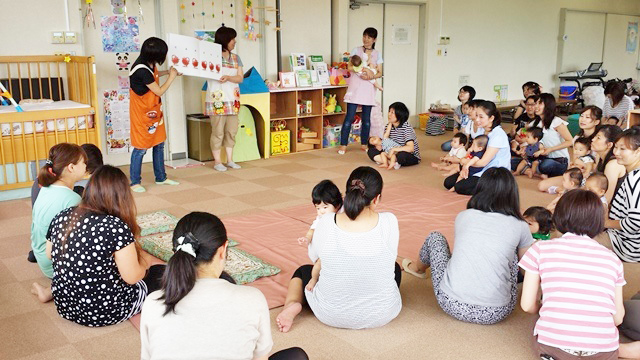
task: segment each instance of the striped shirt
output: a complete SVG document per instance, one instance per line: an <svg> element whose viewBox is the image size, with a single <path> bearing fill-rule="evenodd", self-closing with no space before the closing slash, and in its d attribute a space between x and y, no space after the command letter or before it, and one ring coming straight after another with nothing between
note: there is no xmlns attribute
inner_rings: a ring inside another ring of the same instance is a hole
<svg viewBox="0 0 640 360"><path fill-rule="evenodd" d="M620 122L625 127L628 114L629 111L634 109L635 105L629 96L624 95L622 99L616 107L612 107L611 100L607 97L605 100L603 108L603 117L607 118L612 117L616 117Z"/></svg>
<svg viewBox="0 0 640 360"><path fill-rule="evenodd" d="M392 126L390 133L390 138L397 143L403 146L409 141L413 141L414 147L413 154L416 158L421 159L420 154L417 137L414 130L406 120L403 124L397 127Z"/></svg>
<svg viewBox="0 0 640 360"><path fill-rule="evenodd" d="M615 288L626 284L623 274L623 264L612 252L588 237L567 233L560 238L535 243L525 254L519 264L525 271L540 274L542 293L542 306L539 312L540 317L533 330L539 343L558 348L583 351L608 352L618 349L619 334L612 315L616 314L615 295Z"/></svg>
<svg viewBox="0 0 640 360"><path fill-rule="evenodd" d="M609 214L609 218L613 220L620 220L620 224L621 230L615 229L609 229L608 233L611 240L614 252L625 262L640 262L640 168L630 172L623 181L616 193L611 203L611 208Z"/></svg>
<svg viewBox="0 0 640 360"><path fill-rule="evenodd" d="M388 323L400 313L402 306L401 296L395 280L395 265L399 241L398 219L391 213L383 212L378 214L378 224L368 232L347 232L338 227L335 221L335 214L326 214L321 217L313 236L309 251L310 259L315 262L319 257L322 262L319 279L312 291L305 290L305 297L315 316L323 323L332 327L356 329L379 327Z"/></svg>

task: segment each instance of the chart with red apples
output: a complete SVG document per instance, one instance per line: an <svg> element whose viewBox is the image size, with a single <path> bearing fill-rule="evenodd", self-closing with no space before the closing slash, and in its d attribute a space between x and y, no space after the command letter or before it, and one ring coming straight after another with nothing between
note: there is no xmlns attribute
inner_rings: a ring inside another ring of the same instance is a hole
<svg viewBox="0 0 640 360"><path fill-rule="evenodd" d="M209 41L201 40L192 37L175 34L168 34L168 45L169 49L168 53L169 65L175 67L178 71L184 75L214 79L218 79L222 76L221 72L222 60L222 50L220 45Z"/></svg>

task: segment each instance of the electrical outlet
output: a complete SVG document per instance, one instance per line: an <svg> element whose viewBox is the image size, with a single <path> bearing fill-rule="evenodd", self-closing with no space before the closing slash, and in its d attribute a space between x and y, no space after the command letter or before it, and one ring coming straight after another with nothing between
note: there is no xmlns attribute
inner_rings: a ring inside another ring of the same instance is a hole
<svg viewBox="0 0 640 360"><path fill-rule="evenodd" d="M77 41L77 37L76 32L64 32L64 37L65 41L63 41L67 44L75 44Z"/></svg>
<svg viewBox="0 0 640 360"><path fill-rule="evenodd" d="M444 52L443 55L446 56L448 55L448 51L447 48L444 48Z"/></svg>
<svg viewBox="0 0 640 360"><path fill-rule="evenodd" d="M437 51L437 56L441 56L442 55L442 51L443 50L439 49Z"/></svg>
<svg viewBox="0 0 640 360"><path fill-rule="evenodd" d="M440 36L439 40L438 45L446 45L450 44L450 37L446 36Z"/></svg>
<svg viewBox="0 0 640 360"><path fill-rule="evenodd" d="M62 44L65 42L64 37L64 32L52 32L52 43L55 44Z"/></svg>

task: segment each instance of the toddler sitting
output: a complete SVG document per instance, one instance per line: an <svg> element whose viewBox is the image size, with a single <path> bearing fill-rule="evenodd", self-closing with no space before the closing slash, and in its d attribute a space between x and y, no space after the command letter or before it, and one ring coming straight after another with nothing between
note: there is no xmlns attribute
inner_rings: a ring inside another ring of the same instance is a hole
<svg viewBox="0 0 640 360"><path fill-rule="evenodd" d="M605 195L608 189L608 180L606 176L602 173L594 173L585 180L584 186L585 190L588 190L596 194L600 199L605 207L606 212L608 208L608 203Z"/></svg>
<svg viewBox="0 0 640 360"><path fill-rule="evenodd" d="M355 73L361 76L365 72L369 74L372 78L370 81L374 86L377 90L383 91L383 87L379 84L378 84L377 80L372 77L376 74L377 74L377 70L369 65L368 60L368 56L365 52L362 59L359 55L354 55L350 58L350 62Z"/></svg>
<svg viewBox="0 0 640 360"><path fill-rule="evenodd" d="M591 142L588 138L582 137L575 140L573 147L574 160L569 164L569 168L575 167L580 169L582 171L584 179L588 178L593 171L595 166L595 162L594 157L590 154Z"/></svg>
<svg viewBox="0 0 640 360"><path fill-rule="evenodd" d="M474 164L482 158L486 150L489 139L487 135L480 135L473 139L472 143L469 149L469 153L466 158L468 159L470 165L469 169L468 178L479 172L482 171L483 167L476 167L472 165ZM456 181L457 183L462 179L459 175ZM449 191L454 192L456 188L452 187Z"/></svg>
<svg viewBox="0 0 640 360"><path fill-rule="evenodd" d="M536 127L525 130L525 141L527 146L517 151L517 152L523 159L518 165L516 169L513 173L514 176L520 175L526 167L530 167L530 171L528 173L529 178L532 178L536 171L540 160L544 158L540 153L544 150L544 146L541 141L543 134L542 129Z"/></svg>
<svg viewBox="0 0 640 360"><path fill-rule="evenodd" d="M306 243L311 246L314 232L320 218L327 213L337 213L342 207L343 201L341 193L335 184L329 180L323 180L314 187L312 191L312 203L316 206L317 215L306 235L298 239L298 243L302 245ZM321 262L319 258L313 266L311 279L305 288L311 292L318 280L321 267Z"/></svg>
<svg viewBox="0 0 640 360"><path fill-rule="evenodd" d="M448 176L452 175L456 173L460 170L459 164L461 159L467 156L467 152L465 146L467 145L468 137L462 132L456 133L451 141L451 149L447 155L440 157L440 163L431 162L431 166L441 171L448 171L442 176Z"/></svg>
<svg viewBox="0 0 640 360"><path fill-rule="evenodd" d="M527 209L523 214L524 219L528 224L533 238L537 240L549 240L551 237L551 232L553 228L552 213L548 210L543 207L539 206L534 206Z"/></svg>
<svg viewBox="0 0 640 360"><path fill-rule="evenodd" d="M548 211L554 212L556 205L563 194L571 190L579 188L581 186L583 179L583 175L581 170L577 168L570 168L562 175L563 179L562 186L556 189L558 195L547 207Z"/></svg>

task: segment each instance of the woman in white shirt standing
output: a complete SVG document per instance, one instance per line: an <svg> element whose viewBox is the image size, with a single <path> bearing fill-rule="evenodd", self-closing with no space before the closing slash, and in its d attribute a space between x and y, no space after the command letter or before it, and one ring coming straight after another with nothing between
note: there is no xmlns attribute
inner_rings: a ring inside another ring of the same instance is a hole
<svg viewBox="0 0 640 360"><path fill-rule="evenodd" d="M320 219L314 234L309 250L310 259L314 262L319 258L323 261L318 282L311 291L304 290L311 277L312 265L305 265L296 270L290 282L284 308L276 320L280 331L289 332L295 318L301 311L303 302L307 302L315 316L323 323L332 327L358 329L380 327L392 321L400 312L402 305L399 289L401 270L396 261L399 237L398 219L392 214L387 212L377 213L376 208L380 201L383 182L380 172L370 167L362 166L354 170L347 181L347 187L344 200L344 213L326 214Z"/></svg>
<svg viewBox="0 0 640 360"><path fill-rule="evenodd" d="M604 91L606 98L603 108L603 123L607 124L616 125L624 129L627 125L628 112L634 109L635 106L631 98L625 95L625 84L620 81L611 81L606 86Z"/></svg>
<svg viewBox="0 0 640 360"><path fill-rule="evenodd" d="M143 306L140 328L142 359L276 359L305 360L309 358L301 348L290 348L268 356L273 344L271 333L269 310L264 295L256 288L236 285L223 271L227 257L228 240L225 227L218 217L205 212L192 212L179 221L173 233L174 254L168 262L163 281L162 289L149 295Z"/></svg>
<svg viewBox="0 0 640 360"><path fill-rule="evenodd" d="M568 123L555 115L556 103L555 97L551 94L547 93L543 93L539 97L536 103L536 115L540 116L543 126L543 135L542 142L544 145L544 150L540 150L539 154L547 157L540 162L538 169L542 178L552 177L561 175L567 170L569 161L569 153L567 148L572 146L573 139L567 127Z"/></svg>

